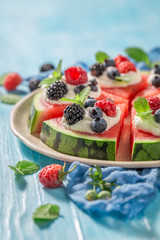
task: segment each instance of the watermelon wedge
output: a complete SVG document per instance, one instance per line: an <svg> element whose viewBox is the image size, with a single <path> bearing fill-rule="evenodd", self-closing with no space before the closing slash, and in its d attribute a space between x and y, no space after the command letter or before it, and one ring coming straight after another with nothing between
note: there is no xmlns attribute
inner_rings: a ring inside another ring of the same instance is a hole
<svg viewBox="0 0 160 240"><path fill-rule="evenodd" d="M121 109L121 118L118 124L117 124L108 130L103 133L99 134L95 134L83 133L72 131L64 128L62 124L62 118L58 118L46 121L44 121L42 127L40 137L41 141L45 143L48 147L52 148L57 151L62 153L79 157L96 159L111 160L116 160L116 154L119 143L120 134L123 124L124 117L125 111L125 104L118 104Z"/></svg>
<svg viewBox="0 0 160 240"><path fill-rule="evenodd" d="M139 130L135 127L133 119L136 114L136 112L134 108L132 108L131 119L131 156L133 161L144 161L159 160L160 158L160 137L155 136L152 134L145 132Z"/></svg>

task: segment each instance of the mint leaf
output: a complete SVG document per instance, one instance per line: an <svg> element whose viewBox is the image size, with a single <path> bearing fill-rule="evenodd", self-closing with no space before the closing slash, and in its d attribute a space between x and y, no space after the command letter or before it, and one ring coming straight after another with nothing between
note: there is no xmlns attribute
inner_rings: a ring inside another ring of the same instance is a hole
<svg viewBox="0 0 160 240"><path fill-rule="evenodd" d="M46 204L45 205L41 205L41 206L37 208L33 214L33 219L36 220L44 220L42 221L46 220L44 221L49 220L53 220L57 218L58 218L60 209L58 205Z"/></svg>
<svg viewBox="0 0 160 240"><path fill-rule="evenodd" d="M117 81L124 82L128 82L126 83L130 82L131 78L123 76L118 76L114 79Z"/></svg>
<svg viewBox="0 0 160 240"><path fill-rule="evenodd" d="M88 85L87 87L83 89L80 93L79 98L80 96L80 100L83 104L88 95L91 89Z"/></svg>
<svg viewBox="0 0 160 240"><path fill-rule="evenodd" d="M26 175L35 173L36 172L40 169L39 165L30 161L24 160L23 161L19 161L16 165L17 166L13 166L7 165L11 168L10 169L14 170L16 174L22 175Z"/></svg>
<svg viewBox="0 0 160 240"><path fill-rule="evenodd" d="M138 116L142 118L146 118L150 116L153 111L154 110L150 110L150 111L139 113L136 114L136 116Z"/></svg>
<svg viewBox="0 0 160 240"><path fill-rule="evenodd" d="M2 86L5 78L9 73L6 73L0 76L0 86Z"/></svg>
<svg viewBox="0 0 160 240"><path fill-rule="evenodd" d="M57 81L58 80L54 77L50 78L46 78L44 79L40 82L39 86L46 85L46 87L47 87L52 84L52 83Z"/></svg>
<svg viewBox="0 0 160 240"><path fill-rule="evenodd" d="M57 78L61 79L62 75L62 69L61 71L62 65L62 59L61 59L58 64L57 68L53 71L53 75L56 79Z"/></svg>
<svg viewBox="0 0 160 240"><path fill-rule="evenodd" d="M148 102L146 98L142 97L138 97L134 102L134 107L137 112L138 113L142 113L150 111L150 107Z"/></svg>
<svg viewBox="0 0 160 240"><path fill-rule="evenodd" d="M125 51L129 57L133 59L137 62L141 62L141 61L145 62L147 66L151 67L151 62L147 54L143 49L136 47L132 47L130 48L126 48Z"/></svg>
<svg viewBox="0 0 160 240"><path fill-rule="evenodd" d="M22 98L20 95L12 94L4 94L6 95L1 95L0 97L0 101L4 103L13 105L20 101Z"/></svg>
<svg viewBox="0 0 160 240"><path fill-rule="evenodd" d="M95 57L97 62L102 63L104 63L105 59L110 59L109 55L108 55L104 52L98 51L97 53L96 51Z"/></svg>

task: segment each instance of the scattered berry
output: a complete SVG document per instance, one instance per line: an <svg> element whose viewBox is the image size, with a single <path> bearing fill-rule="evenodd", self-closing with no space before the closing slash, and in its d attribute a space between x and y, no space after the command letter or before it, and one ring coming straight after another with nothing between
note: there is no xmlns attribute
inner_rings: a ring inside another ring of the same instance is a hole
<svg viewBox="0 0 160 240"><path fill-rule="evenodd" d="M106 68L110 66L111 66L115 67L116 65L115 66L115 61L112 59L106 59L105 62L105 66Z"/></svg>
<svg viewBox="0 0 160 240"><path fill-rule="evenodd" d="M39 180L41 183L43 185L48 188L54 188L59 187L61 186L64 179L67 174L74 170L77 165L74 166L70 171L66 172L65 171L65 167L66 163L65 162L63 168L61 165L57 164L55 164L49 165L45 167L40 171L39 176Z"/></svg>
<svg viewBox="0 0 160 240"><path fill-rule="evenodd" d="M3 85L8 91L14 90L22 81L22 78L16 73L10 73L7 75L6 76L4 80Z"/></svg>
<svg viewBox="0 0 160 240"><path fill-rule="evenodd" d="M121 62L125 61L129 61L130 60L126 57L121 55L119 55L114 59L116 66L117 67Z"/></svg>
<svg viewBox="0 0 160 240"><path fill-rule="evenodd" d="M101 101L97 101L95 104L95 106L97 106L102 109L102 110L107 116L112 117L116 116L116 106L114 102L112 101L114 100L112 100L105 99Z"/></svg>
<svg viewBox="0 0 160 240"><path fill-rule="evenodd" d="M97 192L94 190L88 190L86 193L85 197L88 201L92 201L97 199Z"/></svg>
<svg viewBox="0 0 160 240"><path fill-rule="evenodd" d="M105 119L101 118L96 118L98 119L93 119L93 121L91 123L91 128L94 132L99 133L101 133L105 131L107 127L107 123Z"/></svg>
<svg viewBox="0 0 160 240"><path fill-rule="evenodd" d="M160 74L160 65L158 65L156 64L154 68L154 73L156 74Z"/></svg>
<svg viewBox="0 0 160 240"><path fill-rule="evenodd" d="M136 68L134 64L135 63L133 63L129 61L124 61L120 63L117 67L117 68L120 73L126 73L130 71L132 71L136 72Z"/></svg>
<svg viewBox="0 0 160 240"><path fill-rule="evenodd" d="M85 108L92 107L94 107L94 103L95 104L97 100L96 100L93 98L87 97L89 98L85 100L84 105Z"/></svg>
<svg viewBox="0 0 160 240"><path fill-rule="evenodd" d="M54 100L58 100L62 98L68 91L67 84L62 81L57 81L53 83L48 87L46 94L49 99Z"/></svg>
<svg viewBox="0 0 160 240"><path fill-rule="evenodd" d="M152 80L152 85L154 85L156 87L160 87L160 75L155 75Z"/></svg>
<svg viewBox="0 0 160 240"><path fill-rule="evenodd" d="M97 118L101 118L103 115L103 111L97 106L94 107L89 110L89 114L91 118L96 119Z"/></svg>
<svg viewBox="0 0 160 240"><path fill-rule="evenodd" d="M33 91L37 89L38 87L39 89L40 80L36 79L37 78L34 78L30 79L29 83L29 87L30 91Z"/></svg>
<svg viewBox="0 0 160 240"><path fill-rule="evenodd" d="M154 120L158 123L160 123L160 109L158 109L154 114Z"/></svg>
<svg viewBox="0 0 160 240"><path fill-rule="evenodd" d="M74 89L75 94L80 94L80 93L86 86L81 84L81 85L76 86Z"/></svg>
<svg viewBox="0 0 160 240"><path fill-rule="evenodd" d="M97 77L103 74L103 73L105 69L104 65L100 63L97 63L93 64L90 68L90 70L92 75Z"/></svg>
<svg viewBox="0 0 160 240"><path fill-rule="evenodd" d="M68 68L65 72L66 82L69 84L76 85L86 83L88 81L87 72L80 67L72 67Z"/></svg>
<svg viewBox="0 0 160 240"><path fill-rule="evenodd" d="M108 68L107 69L107 76L111 79L116 80L114 79L118 76L120 76L120 74L118 70L116 70L118 69L114 67L110 67Z"/></svg>
<svg viewBox="0 0 160 240"><path fill-rule="evenodd" d="M154 114L159 108L160 110L160 98L156 97L151 97L147 99L149 103L150 107L150 110L153 110L152 114Z"/></svg>
<svg viewBox="0 0 160 240"><path fill-rule="evenodd" d="M91 91L96 91L94 92L98 91L97 84L97 80L95 79L90 80L90 83L87 85L91 87Z"/></svg>
<svg viewBox="0 0 160 240"><path fill-rule="evenodd" d="M107 191L108 190L104 190L102 191L98 194L98 198L101 199L107 200L107 199L111 198L111 192Z"/></svg>
<svg viewBox="0 0 160 240"><path fill-rule="evenodd" d="M64 118L66 122L68 125L72 125L83 119L83 117L85 113L84 108L79 105L75 103L71 104L73 105L68 105L64 111L63 110L64 114Z"/></svg>
<svg viewBox="0 0 160 240"><path fill-rule="evenodd" d="M51 64L49 63L46 64L43 64L40 68L40 72L43 72L48 71L56 68Z"/></svg>

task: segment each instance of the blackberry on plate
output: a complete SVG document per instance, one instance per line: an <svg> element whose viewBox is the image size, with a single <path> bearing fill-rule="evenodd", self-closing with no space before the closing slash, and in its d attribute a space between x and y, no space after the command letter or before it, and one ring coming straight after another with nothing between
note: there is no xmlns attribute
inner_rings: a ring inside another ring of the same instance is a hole
<svg viewBox="0 0 160 240"><path fill-rule="evenodd" d="M116 80L114 79L118 76L120 76L120 74L118 70L116 69L118 68L112 67L111 67L107 69L107 76L111 79Z"/></svg>
<svg viewBox="0 0 160 240"><path fill-rule="evenodd" d="M48 87L46 94L47 96L50 100L58 100L62 98L68 91L68 89L66 83L65 83L62 81L57 81L53 83Z"/></svg>
<svg viewBox="0 0 160 240"><path fill-rule="evenodd" d="M160 124L160 109L158 109L154 114L154 120L158 123Z"/></svg>
<svg viewBox="0 0 160 240"><path fill-rule="evenodd" d="M111 66L115 67L116 65L114 60L112 59L106 59L105 62L105 66L106 68L110 66Z"/></svg>
<svg viewBox="0 0 160 240"><path fill-rule="evenodd" d="M98 119L93 119L93 121L91 123L91 128L94 132L99 133L101 133L105 131L107 127L107 123L105 119L101 118L96 118Z"/></svg>
<svg viewBox="0 0 160 240"><path fill-rule="evenodd" d="M96 91L94 92L98 91L97 84L97 80L95 79L90 80L90 83L87 85L91 87L91 91Z"/></svg>
<svg viewBox="0 0 160 240"><path fill-rule="evenodd" d="M80 94L80 93L86 86L81 84L77 86L74 88L75 95L76 94Z"/></svg>
<svg viewBox="0 0 160 240"><path fill-rule="evenodd" d="M31 80L30 78L29 85L28 84L30 91L33 91L37 89L38 87L39 89L40 80L36 79L37 78L32 78Z"/></svg>
<svg viewBox="0 0 160 240"><path fill-rule="evenodd" d="M85 109L86 108L90 107L94 107L95 102L97 102L97 100L93 98L88 97L85 101L84 104Z"/></svg>
<svg viewBox="0 0 160 240"><path fill-rule="evenodd" d="M100 63L97 63L93 64L90 68L90 70L92 75L97 77L103 74L103 73L105 69L104 65Z"/></svg>
<svg viewBox="0 0 160 240"><path fill-rule="evenodd" d="M96 119L97 118L101 118L103 115L103 111L98 107L97 106L93 107L93 108L89 110L89 114L91 118Z"/></svg>
<svg viewBox="0 0 160 240"><path fill-rule="evenodd" d="M154 67L154 73L156 74L160 74L160 65L157 65L157 63Z"/></svg>
<svg viewBox="0 0 160 240"><path fill-rule="evenodd" d="M65 120L68 125L72 125L83 119L85 112L83 108L83 106L82 108L79 104L73 103L72 105L68 105L64 111L63 110L64 114L64 116L63 114Z"/></svg>
<svg viewBox="0 0 160 240"><path fill-rule="evenodd" d="M160 75L155 75L152 80L152 85L154 85L156 87L160 87Z"/></svg>
<svg viewBox="0 0 160 240"><path fill-rule="evenodd" d="M55 69L54 65L53 65L49 63L45 63L47 64L43 64L40 68L40 72L43 72L48 71L54 69Z"/></svg>

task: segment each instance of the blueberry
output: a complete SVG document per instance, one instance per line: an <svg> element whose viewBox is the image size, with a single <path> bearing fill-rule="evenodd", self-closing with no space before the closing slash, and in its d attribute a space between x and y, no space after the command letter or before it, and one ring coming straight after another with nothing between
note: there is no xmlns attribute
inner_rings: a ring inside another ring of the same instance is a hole
<svg viewBox="0 0 160 240"><path fill-rule="evenodd" d="M116 70L118 69L114 67L112 68L108 68L107 71L107 76L111 79L116 80L114 79L118 76L120 76L120 74L118 70Z"/></svg>
<svg viewBox="0 0 160 240"><path fill-rule="evenodd" d="M152 80L152 85L154 85L156 87L160 87L160 75L155 75L153 79Z"/></svg>
<svg viewBox="0 0 160 240"><path fill-rule="evenodd" d="M96 85L97 85L97 80L95 79L90 80L90 83L87 85L91 87L91 91L96 91L94 92L98 91L98 89Z"/></svg>
<svg viewBox="0 0 160 240"><path fill-rule="evenodd" d="M105 131L107 127L107 123L105 119L101 118L97 118L99 119L93 119L93 121L91 123L91 128L94 132L99 133L101 133Z"/></svg>
<svg viewBox="0 0 160 240"><path fill-rule="evenodd" d="M43 72L48 71L54 69L55 69L54 65L53 65L49 63L45 63L47 64L43 64L40 68L40 72Z"/></svg>
<svg viewBox="0 0 160 240"><path fill-rule="evenodd" d="M112 59L106 59L105 62L105 66L106 68L110 66L116 67L115 66L115 61Z"/></svg>
<svg viewBox="0 0 160 240"><path fill-rule="evenodd" d="M156 74L160 74L160 65L158 65L156 64L154 68L154 73Z"/></svg>
<svg viewBox="0 0 160 240"><path fill-rule="evenodd" d="M89 98L85 100L84 105L85 108L92 107L94 107L95 102L98 102L93 98Z"/></svg>
<svg viewBox="0 0 160 240"><path fill-rule="evenodd" d="M89 114L91 118L96 119L97 118L101 118L103 115L103 111L98 107L97 106L93 107L93 108L89 110Z"/></svg>
<svg viewBox="0 0 160 240"><path fill-rule="evenodd" d="M154 120L158 123L160 123L160 109L158 109L154 114Z"/></svg>
<svg viewBox="0 0 160 240"><path fill-rule="evenodd" d="M85 87L85 85L79 85L75 87L74 90L75 94L80 94L80 93Z"/></svg>

